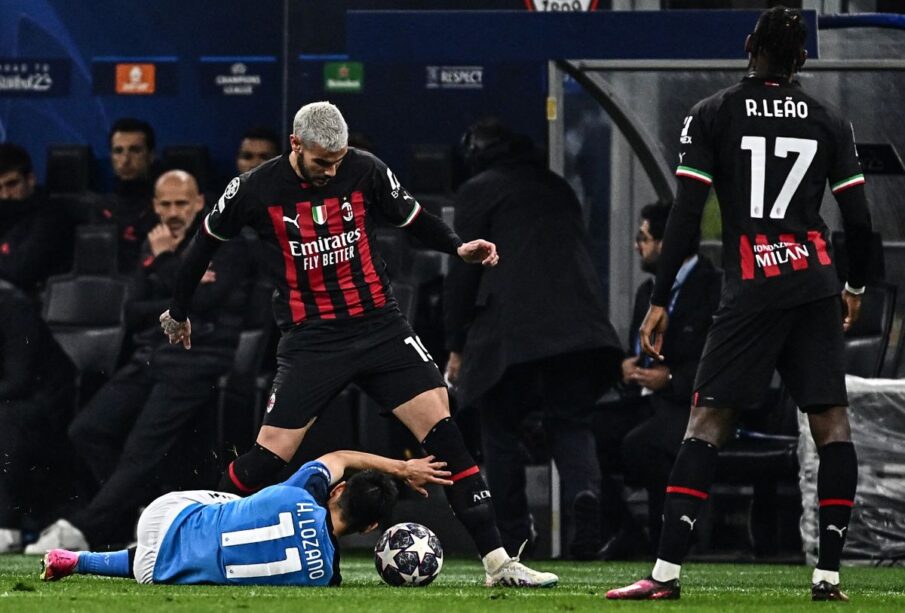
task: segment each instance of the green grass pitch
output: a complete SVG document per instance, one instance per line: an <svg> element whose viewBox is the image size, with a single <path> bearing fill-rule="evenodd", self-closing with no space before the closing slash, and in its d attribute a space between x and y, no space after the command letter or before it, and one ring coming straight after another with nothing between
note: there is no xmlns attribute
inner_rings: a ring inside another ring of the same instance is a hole
<svg viewBox="0 0 905 613"><path fill-rule="evenodd" d="M482 586L483 572L478 560L446 559L441 576L428 588L392 588L381 583L369 555L358 554L345 557L342 564L344 583L342 588L281 588L198 586L141 586L132 580L74 576L53 584L39 581L39 559L25 556L0 556L0 610L22 612L92 612L115 613L121 611L270 611L329 612L360 611L397 613L422 612L435 613L493 611L543 612L560 611L596 611L638 609L714 611L784 611L826 609L850 611L905 611L905 568L845 568L842 574L843 586L853 601L846 603L812 603L809 598L810 569L803 566L732 564L688 564L683 572L683 598L677 602L608 602L602 597L606 590L632 581L649 572L649 563L614 563L534 562L534 566L560 574L560 586L541 590L489 589Z"/></svg>

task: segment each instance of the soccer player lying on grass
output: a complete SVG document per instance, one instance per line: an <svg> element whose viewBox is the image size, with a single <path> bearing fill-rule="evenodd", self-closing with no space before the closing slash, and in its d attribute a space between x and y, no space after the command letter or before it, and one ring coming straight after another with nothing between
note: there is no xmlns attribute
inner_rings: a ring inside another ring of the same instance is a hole
<svg viewBox="0 0 905 613"><path fill-rule="evenodd" d="M140 583L328 586L340 584L338 536L374 530L391 512L397 497L397 489L389 475L403 480L414 490L427 497L426 484L452 485L444 463L429 457L404 461L353 451L336 451L305 464L287 480L244 498L228 493L201 490L169 493L155 500L139 517L136 547L116 552L74 552L61 549L50 550L43 559L42 581L55 581L75 573L119 577L133 577ZM343 482L346 470L361 470Z"/></svg>

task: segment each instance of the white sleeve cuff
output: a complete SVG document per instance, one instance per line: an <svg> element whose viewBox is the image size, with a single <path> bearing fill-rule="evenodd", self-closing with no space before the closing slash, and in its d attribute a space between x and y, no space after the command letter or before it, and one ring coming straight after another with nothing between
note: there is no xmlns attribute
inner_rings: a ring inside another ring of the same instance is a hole
<svg viewBox="0 0 905 613"><path fill-rule="evenodd" d="M863 286L859 288L853 288L846 282L843 290L853 295L860 295L864 293L866 288Z"/></svg>

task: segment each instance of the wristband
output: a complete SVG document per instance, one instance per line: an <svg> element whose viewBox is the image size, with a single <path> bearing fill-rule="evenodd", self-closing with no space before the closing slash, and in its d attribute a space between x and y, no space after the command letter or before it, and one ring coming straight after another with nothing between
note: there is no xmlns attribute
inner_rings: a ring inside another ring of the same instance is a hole
<svg viewBox="0 0 905 613"><path fill-rule="evenodd" d="M866 287L864 286L857 288L852 287L846 282L844 287L844 291L857 296L864 294Z"/></svg>

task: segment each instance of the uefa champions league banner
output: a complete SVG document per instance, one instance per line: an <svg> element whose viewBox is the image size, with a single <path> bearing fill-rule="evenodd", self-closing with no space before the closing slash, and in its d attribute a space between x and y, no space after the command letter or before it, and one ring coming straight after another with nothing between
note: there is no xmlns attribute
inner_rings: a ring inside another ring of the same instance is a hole
<svg viewBox="0 0 905 613"><path fill-rule="evenodd" d="M202 56L197 65L197 80L202 96L209 97L239 97L237 98L279 96L280 86L279 62L276 56Z"/></svg>

